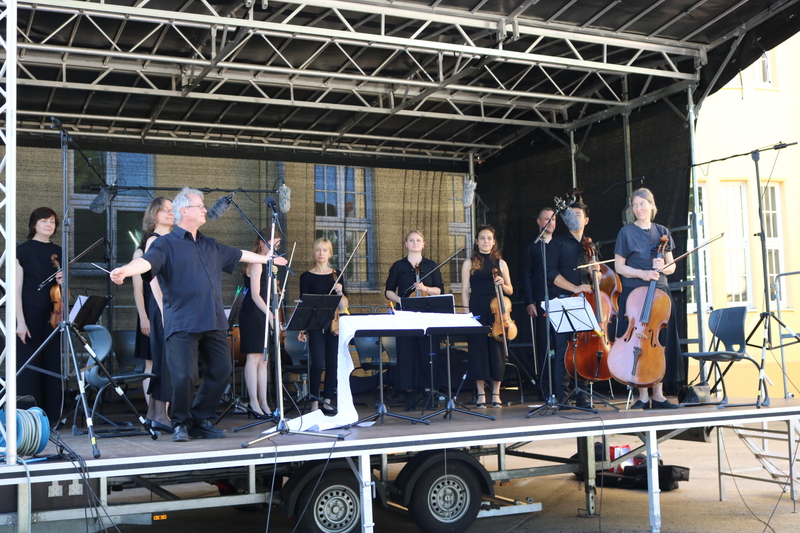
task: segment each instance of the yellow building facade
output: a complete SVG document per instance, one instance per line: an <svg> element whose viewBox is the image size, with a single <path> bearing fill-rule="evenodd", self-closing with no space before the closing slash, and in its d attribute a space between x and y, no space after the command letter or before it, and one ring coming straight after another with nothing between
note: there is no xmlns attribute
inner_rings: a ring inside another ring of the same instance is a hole
<svg viewBox="0 0 800 533"><path fill-rule="evenodd" d="M794 62L800 53L800 36L796 36L771 51L765 52L759 61L743 70L721 90L706 99L697 112L695 150L697 163L706 163L695 168L702 207L702 240L724 232L724 237L704 249L705 310L690 306L689 338L697 338L696 311L704 312L706 320L709 310L732 306L748 307L746 329L753 333L747 353L760 361L764 342L764 326L755 327L766 308L764 274L766 269L769 289L769 309L794 332L800 331L800 275L784 275L800 269L800 250L793 247L800 237L793 200L799 196L800 144L774 150L775 145L800 141L800 74ZM781 363L781 349L765 350L765 366L771 397L784 397L784 368L788 393L796 392L800 377L800 345L784 349L785 367ZM756 395L756 370L751 364L742 363L734 366L728 375L729 396L746 398ZM790 334L771 320L772 346L778 346L781 336ZM764 227L763 255L759 212L759 189L756 172L757 157ZM690 365L689 379L696 374L696 365Z"/></svg>

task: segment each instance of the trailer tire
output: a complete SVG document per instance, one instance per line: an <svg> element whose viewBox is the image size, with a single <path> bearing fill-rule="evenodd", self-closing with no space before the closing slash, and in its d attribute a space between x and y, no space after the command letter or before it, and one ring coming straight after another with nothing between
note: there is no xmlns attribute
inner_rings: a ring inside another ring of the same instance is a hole
<svg viewBox="0 0 800 533"><path fill-rule="evenodd" d="M409 503L409 511L414 522L424 531L430 533L460 533L468 529L474 521L479 511L481 500L481 489L477 475L469 466L457 461L448 463L446 471L444 462L437 463L420 475L414 486Z"/></svg>
<svg viewBox="0 0 800 533"><path fill-rule="evenodd" d="M331 470L323 475L318 484L312 479L302 491L298 501L299 507L306 507L300 520L300 530L306 533L348 533L360 530L361 515L359 490L357 480L351 471L339 470Z"/></svg>

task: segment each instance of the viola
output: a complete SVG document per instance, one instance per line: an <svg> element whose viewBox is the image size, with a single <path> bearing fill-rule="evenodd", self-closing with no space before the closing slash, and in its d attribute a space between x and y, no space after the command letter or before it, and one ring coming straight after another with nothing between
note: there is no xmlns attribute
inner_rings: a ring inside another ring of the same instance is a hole
<svg viewBox="0 0 800 533"><path fill-rule="evenodd" d="M420 273L420 265L418 262L414 267L416 282L417 284L420 283L421 278ZM411 296L416 297L428 296L429 294L426 290L422 290L416 289Z"/></svg>
<svg viewBox="0 0 800 533"><path fill-rule="evenodd" d="M280 329L279 339L280 343L284 342L286 334L285 327L285 321L283 305L282 306L283 298L283 294L281 290L281 281L277 278L278 268L275 266L273 266L273 273L275 280L276 293L281 295L278 301L277 309L278 309Z"/></svg>
<svg viewBox="0 0 800 533"><path fill-rule="evenodd" d="M664 348L659 342L659 333L666 326L671 314L671 301L668 295L656 286L657 280L652 280L647 287L636 287L629 295L626 304L626 317L629 323L626 332L615 340L608 358L608 367L613 377L621 383L638 387L647 387L660 382L665 373L666 365ZM669 238L664 235L658 248L657 258L662 258Z"/></svg>
<svg viewBox="0 0 800 533"><path fill-rule="evenodd" d="M593 295L587 299L595 315L599 327L597 331L580 332L575 335L574 342L575 349L572 356L568 353L565 358L565 365L568 373L574 376L577 369L577 374L587 381L601 381L610 379L611 375L608 368L608 355L612 346L608 334L610 318L616 313L613 309L611 297L600 289L599 271L590 270L592 281ZM597 248L589 237L584 237L582 242L587 259L591 263L597 262L598 258Z"/></svg>
<svg viewBox="0 0 800 533"><path fill-rule="evenodd" d="M511 319L510 312L512 303L510 299L502 293L502 288L495 284L496 297L491 300L490 304L490 308L494 316L494 320L491 330L491 336L498 341L504 342L515 339L518 333L516 323ZM495 267L492 271L493 278L500 275L499 270Z"/></svg>
<svg viewBox="0 0 800 533"><path fill-rule="evenodd" d="M333 334L338 336L339 332L339 318L341 313L348 314L349 316L349 312L346 308L340 311L338 304L334 312L334 316L331 322L330 330ZM332 274L334 281L334 285L338 282L340 277L335 269L333 269ZM330 290L333 292L333 289Z"/></svg>
<svg viewBox="0 0 800 533"><path fill-rule="evenodd" d="M53 329L57 328L59 323L63 320L63 304L61 286L57 283L50 288L50 296L53 307L50 319L50 324ZM51 262L57 270L61 268L57 259L58 257L55 253L51 257Z"/></svg>

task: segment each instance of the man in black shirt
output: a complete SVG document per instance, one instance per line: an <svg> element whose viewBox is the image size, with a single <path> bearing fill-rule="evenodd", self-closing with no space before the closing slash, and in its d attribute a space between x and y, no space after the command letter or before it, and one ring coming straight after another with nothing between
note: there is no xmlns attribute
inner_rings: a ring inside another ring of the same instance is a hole
<svg viewBox="0 0 800 533"><path fill-rule="evenodd" d="M528 315L534 320L534 334L533 347L539 373L537 378L544 397L549 396L549 383L546 367L548 319L545 315L545 311L541 306L541 302L545 300L545 267L542 256L543 249L551 242L556 225L556 219L554 215L554 209L550 207L544 207L539 212L536 220L540 234L543 230L541 243L535 239L526 246L521 263L521 274L523 295ZM548 288L548 295L552 295L554 288L551 284ZM543 251L547 256L547 250Z"/></svg>
<svg viewBox="0 0 800 533"><path fill-rule="evenodd" d="M575 268L587 263L586 254L582 243L585 226L589 223L588 209L586 205L580 202L573 202L569 207L574 214L574 225L570 228L570 234L556 237L548 247L547 254L548 281L554 286L554 290L550 293L550 298L567 297L580 293L590 294L592 290L589 268ZM566 372L564 361L573 333L560 333L555 335L555 358L553 362L553 386L556 399L558 403L562 403L565 398L564 383L569 377L565 376ZM582 395L577 395L576 402L579 407L586 407L588 402Z"/></svg>
<svg viewBox="0 0 800 533"><path fill-rule="evenodd" d="M126 277L150 271L158 277L163 294L163 310L166 345L166 355L174 391L171 406L173 430L172 440L178 442L188 441L189 437L218 438L225 436L225 431L215 428L211 421L224 391L231 367L227 337L227 323L222 299L221 272L232 273L238 262L267 263L271 255L262 255L225 246L197 231L207 221L202 192L185 187L173 200L175 226L171 233L158 238L144 255L111 272L110 277L114 283L121 284ZM193 377L196 373L198 354L202 355L206 366L201 386L195 395Z"/></svg>

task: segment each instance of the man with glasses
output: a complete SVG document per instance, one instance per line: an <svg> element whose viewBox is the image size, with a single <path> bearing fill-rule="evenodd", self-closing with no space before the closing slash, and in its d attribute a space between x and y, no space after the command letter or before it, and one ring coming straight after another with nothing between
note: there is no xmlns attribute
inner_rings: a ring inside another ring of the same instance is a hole
<svg viewBox="0 0 800 533"><path fill-rule="evenodd" d="M195 189L183 188L173 200L175 226L171 233L157 239L145 255L111 271L110 277L114 283L120 284L128 277L150 271L158 278L163 294L163 310L166 344L166 353L173 389L171 412L173 428L172 441L185 442L191 438L222 438L226 431L215 428L211 420L222 397L231 368L227 335L227 322L222 299L221 272L232 273L238 262L267 264L272 254L262 255L226 246L198 231L206 221L206 209L203 203L203 194ZM205 362L202 384L195 395L194 384L199 353ZM275 264L286 264L285 258L275 258Z"/></svg>

